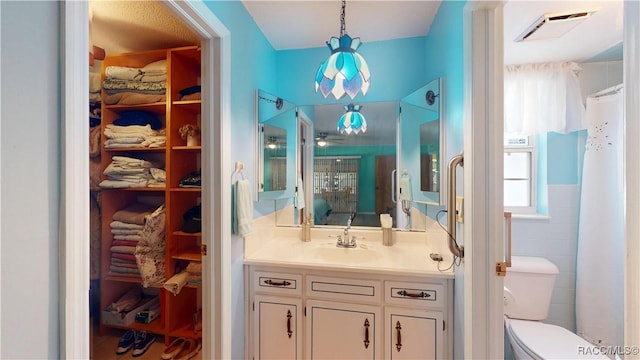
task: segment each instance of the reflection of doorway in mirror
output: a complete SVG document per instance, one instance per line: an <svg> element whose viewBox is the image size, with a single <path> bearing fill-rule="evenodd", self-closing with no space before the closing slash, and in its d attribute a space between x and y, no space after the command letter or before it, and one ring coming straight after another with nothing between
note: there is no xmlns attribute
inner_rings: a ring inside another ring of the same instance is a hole
<svg viewBox="0 0 640 360"><path fill-rule="evenodd" d="M421 191L435 192L439 191L438 184L438 173L437 154L425 154L421 155L420 178L420 187Z"/></svg>
<svg viewBox="0 0 640 360"><path fill-rule="evenodd" d="M358 188L359 166L359 158L349 157L330 157L328 158L316 157L314 163L313 185L314 197L314 205L316 205L316 219L321 221L321 225L327 224L329 215L346 214L357 212L358 208Z"/></svg>
<svg viewBox="0 0 640 360"><path fill-rule="evenodd" d="M396 155L381 155L375 157L375 198L376 214L391 214L393 221L393 227L396 227L395 205L392 198L393 194L392 174L396 167Z"/></svg>

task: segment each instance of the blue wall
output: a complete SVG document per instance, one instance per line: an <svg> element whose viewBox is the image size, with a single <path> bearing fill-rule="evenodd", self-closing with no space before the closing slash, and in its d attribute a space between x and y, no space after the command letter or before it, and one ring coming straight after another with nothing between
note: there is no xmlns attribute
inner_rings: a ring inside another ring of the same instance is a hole
<svg viewBox="0 0 640 360"><path fill-rule="evenodd" d="M230 32L231 48L231 142L231 162L242 161L245 165L245 176L252 184L256 184L254 164L255 150L255 118L254 105L255 89L259 88L273 94L278 93L276 76L274 70L276 66L276 52L255 23L240 1L209 1L207 5ZM244 255L244 245L241 238L233 237L231 246L232 308L231 320L232 328L231 340L232 344L231 355L232 359L245 359L245 306L243 265ZM266 212L256 205L254 213ZM224 176L228 176L234 170L230 168ZM272 203L270 212L274 211Z"/></svg>

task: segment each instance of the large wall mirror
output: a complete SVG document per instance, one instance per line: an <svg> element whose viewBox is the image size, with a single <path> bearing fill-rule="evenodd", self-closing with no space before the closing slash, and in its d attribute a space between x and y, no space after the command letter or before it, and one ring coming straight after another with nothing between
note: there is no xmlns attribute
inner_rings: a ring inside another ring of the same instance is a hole
<svg viewBox="0 0 640 360"><path fill-rule="evenodd" d="M396 168L397 154L397 129L399 110L399 102L372 102L360 104L360 112L365 118L367 125L366 131L341 133L337 129L337 124L342 115L346 113L345 105L335 104L314 106L313 122L314 126L313 190L313 212L316 225L332 225L345 226L351 213L357 213L351 225L380 227L379 215L383 213L394 214L395 208L393 193L395 184L392 178Z"/></svg>
<svg viewBox="0 0 640 360"><path fill-rule="evenodd" d="M256 90L256 101L257 157L257 177L257 197L258 201L291 198L295 195L295 181L297 150L296 145L298 141L297 128L296 106L292 103L262 90Z"/></svg>
<svg viewBox="0 0 640 360"><path fill-rule="evenodd" d="M445 152L443 106L444 89L442 79L436 79L398 101L369 102L357 103L367 123L366 131L343 133L338 132L338 120L346 113L345 104L329 104L302 106L312 125L312 135L302 139L298 146L311 149L301 162L310 164L303 173L308 214L313 213L315 226L345 226L350 215L356 213L352 226L380 227L380 214L386 213L391 214L396 228L411 230L424 230L427 216L431 216L426 205L440 205L446 197L443 193L446 173L442 167ZM299 218L292 215L295 211L280 211L287 207L294 208L295 192L288 196L279 197L275 204L277 225L288 226L299 224ZM296 163L287 163L287 168L297 172ZM287 148L294 148L288 139ZM280 128L284 127L275 123L269 124ZM287 134L296 130L288 128Z"/></svg>
<svg viewBox="0 0 640 360"><path fill-rule="evenodd" d="M446 171L442 171L443 154L445 154L445 123L443 107L444 101L443 80L439 78L431 81L426 85L403 98L400 103L401 111L400 142L401 160L400 168L416 181L411 181L411 202L421 204L444 205L446 197L445 191Z"/></svg>

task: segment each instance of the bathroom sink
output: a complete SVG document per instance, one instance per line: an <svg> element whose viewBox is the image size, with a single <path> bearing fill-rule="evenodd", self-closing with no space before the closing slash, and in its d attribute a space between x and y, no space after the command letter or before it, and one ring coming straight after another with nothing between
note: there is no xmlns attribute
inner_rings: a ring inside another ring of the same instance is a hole
<svg viewBox="0 0 640 360"><path fill-rule="evenodd" d="M362 263L374 262L378 260L380 256L380 253L374 250L364 247L359 246L354 248L344 248L338 247L334 244L324 244L310 249L313 257L319 260L330 262Z"/></svg>

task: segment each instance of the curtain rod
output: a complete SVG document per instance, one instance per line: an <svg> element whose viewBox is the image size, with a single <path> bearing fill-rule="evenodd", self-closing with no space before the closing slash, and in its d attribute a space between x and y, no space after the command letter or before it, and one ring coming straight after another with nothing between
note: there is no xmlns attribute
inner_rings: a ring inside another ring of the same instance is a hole
<svg viewBox="0 0 640 360"><path fill-rule="evenodd" d="M623 88L623 83L616 85L597 92L593 94L589 95L589 97L594 97L596 98L608 95L614 94L618 92Z"/></svg>

